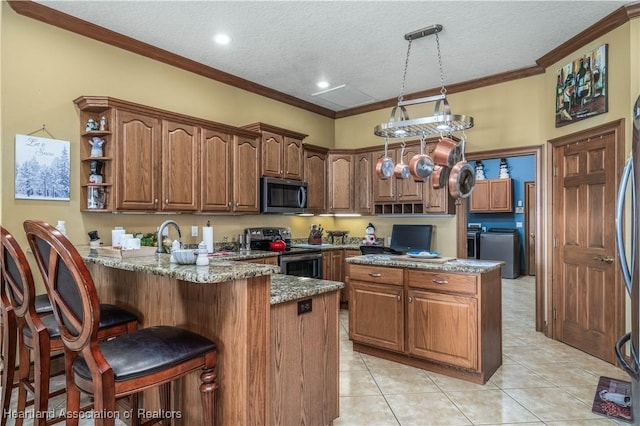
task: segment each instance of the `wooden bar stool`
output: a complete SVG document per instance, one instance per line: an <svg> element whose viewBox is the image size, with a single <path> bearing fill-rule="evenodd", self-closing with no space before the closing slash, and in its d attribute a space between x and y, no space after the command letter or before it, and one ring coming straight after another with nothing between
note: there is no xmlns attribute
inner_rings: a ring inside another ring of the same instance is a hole
<svg viewBox="0 0 640 426"><path fill-rule="evenodd" d="M38 314L35 303L35 287L31 270L25 255L18 243L6 229L0 226L0 263L2 275L3 303L10 306L14 319L9 318L9 324L14 329L7 331L18 335L18 348L20 364L19 373L18 412L24 412L27 404L27 391L32 392L35 413L47 413L49 398L64 393L64 388L51 394L49 389L51 353L64 350L57 323L53 314ZM98 307L102 315L97 338L102 340L137 330L137 317L130 312L114 305L102 305ZM9 382L10 371L15 369L15 353L16 349L15 342L8 345L6 371ZM47 419L45 415L35 416L34 424L43 425L55 423L65 419L61 418ZM8 409L10 397L10 386L7 386L8 393L3 390L4 403ZM30 353L33 353L34 363L34 375L32 382L30 378ZM16 426L22 425L23 419L20 415L16 420ZM3 415L3 425L7 422Z"/></svg>
<svg viewBox="0 0 640 426"><path fill-rule="evenodd" d="M115 413L117 398L138 393L149 388L159 386L162 413L171 413L170 405L171 381L201 369L200 388L203 407L203 426L215 425L215 395L217 387L215 369L217 362L217 351L215 343L200 335L177 327L165 326L149 327L99 343L97 339L97 324L100 316L98 297L93 279L81 256L67 238L48 223L28 220L23 223L27 237L43 276L59 327L65 351L65 368L67 383L67 413L76 413L79 409L80 391L93 395L95 412L107 414L95 419L95 425L114 425L116 419L108 413ZM68 418L67 425L78 426L78 418ZM167 426L172 420L159 418ZM46 263L52 267L45 268Z"/></svg>
<svg viewBox="0 0 640 426"><path fill-rule="evenodd" d="M2 388L0 395L0 410L4 413L8 412L9 408L12 389L18 385L14 383L15 369L15 359L17 344L17 327L15 314L12 306L5 294L4 277L0 272L0 308L1 312L0 321L0 361L3 367L0 378L0 385ZM52 313L52 307L46 294L43 294L35 296L35 307L36 313L40 315L48 313ZM6 426L7 420L5 415L0 418L0 426ZM12 366L12 368L7 368L7 366Z"/></svg>

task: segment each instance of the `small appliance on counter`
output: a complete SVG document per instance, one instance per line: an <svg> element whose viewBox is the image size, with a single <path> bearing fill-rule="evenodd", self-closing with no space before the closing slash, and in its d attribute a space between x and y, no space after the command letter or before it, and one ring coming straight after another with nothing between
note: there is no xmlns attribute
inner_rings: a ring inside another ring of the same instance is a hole
<svg viewBox="0 0 640 426"><path fill-rule="evenodd" d="M335 237L340 237L341 239L340 243L345 245L345 239L348 235L348 231L344 230L333 230L331 231L327 231L327 234L330 238L330 244L335 244Z"/></svg>
<svg viewBox="0 0 640 426"><path fill-rule="evenodd" d="M467 228L467 258L472 259L480 259L480 235L482 232L482 225L479 223L468 223Z"/></svg>
<svg viewBox="0 0 640 426"><path fill-rule="evenodd" d="M306 248L292 247L291 242L291 232L290 228L284 227L247 228L244 233L250 240L250 250L256 250L273 251L272 246L275 241L279 248L274 252L278 253L278 261L282 274L322 279L322 253L320 248ZM284 250L281 250L281 245L280 241L284 241Z"/></svg>

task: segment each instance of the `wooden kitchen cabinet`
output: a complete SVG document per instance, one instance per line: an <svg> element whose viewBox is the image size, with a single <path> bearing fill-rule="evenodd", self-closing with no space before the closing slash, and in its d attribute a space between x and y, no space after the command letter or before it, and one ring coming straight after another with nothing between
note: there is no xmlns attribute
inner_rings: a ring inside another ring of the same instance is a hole
<svg viewBox="0 0 640 426"><path fill-rule="evenodd" d="M328 210L329 213L354 213L354 157L351 152L347 153L338 151L328 153L328 199L329 203Z"/></svg>
<svg viewBox="0 0 640 426"><path fill-rule="evenodd" d="M349 265L348 279L350 288L349 305L349 330L350 338L354 341L393 351L404 351L404 305L402 270L393 268L371 266Z"/></svg>
<svg viewBox="0 0 640 426"><path fill-rule="evenodd" d="M89 118L96 119L104 115L108 122L109 130L87 132L81 129L81 135L88 140L97 135L106 139L103 156L103 182L100 187L104 188L106 195L106 206L101 211L185 212L212 211L259 213L259 184L261 157L260 133L109 97L82 96L73 101L79 108L83 127ZM89 188L86 178L92 160L83 146L81 150L81 195L86 199Z"/></svg>
<svg viewBox="0 0 640 426"><path fill-rule="evenodd" d="M493 179L477 180L474 188L470 196L470 211L475 212L513 212L513 181L509 178L505 179Z"/></svg>
<svg viewBox="0 0 640 426"><path fill-rule="evenodd" d="M356 256L359 256L363 253L358 249L343 249L343 255L341 261L342 266L341 269L341 279L338 281L342 281L345 285L345 286L341 291L340 299L342 307L348 307L349 302L350 286L348 282L347 273L347 266L345 262L345 259Z"/></svg>
<svg viewBox="0 0 640 426"><path fill-rule="evenodd" d="M116 210L158 211L160 203L159 182L161 178L161 122L157 117L126 110L116 110L115 128L117 144L116 153L117 168L116 205Z"/></svg>
<svg viewBox="0 0 640 426"><path fill-rule="evenodd" d="M373 175L374 169L371 152L358 152L354 154L355 170L354 194L355 198L355 212L365 215L369 215L373 213Z"/></svg>
<svg viewBox="0 0 640 426"><path fill-rule="evenodd" d="M311 145L304 144L304 181L308 183L307 190L307 212L315 214L326 213L327 205L327 155L328 149Z"/></svg>
<svg viewBox="0 0 640 426"><path fill-rule="evenodd" d="M354 350L478 383L485 383L502 363L501 281L499 268L482 273L465 273L355 264L347 264L347 280L350 286L349 313L349 332L354 344Z"/></svg>
<svg viewBox="0 0 640 426"><path fill-rule="evenodd" d="M278 177L276 178L303 180L303 150L302 141L307 135L290 130L263 123L254 123L243 127L244 128L261 133L262 137L261 143L262 147L261 176Z"/></svg>

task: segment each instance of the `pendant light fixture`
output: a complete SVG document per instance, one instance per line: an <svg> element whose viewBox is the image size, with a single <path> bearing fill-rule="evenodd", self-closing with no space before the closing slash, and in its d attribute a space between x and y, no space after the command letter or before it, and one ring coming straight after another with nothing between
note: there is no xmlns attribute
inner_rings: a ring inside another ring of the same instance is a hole
<svg viewBox="0 0 640 426"><path fill-rule="evenodd" d="M452 114L451 109L446 97L446 89L444 85L444 75L438 34L444 28L439 23L410 33L405 34L404 38L409 41L408 46L401 91L398 97L398 104L393 107L389 121L375 127L374 131L375 135L386 138L424 137L435 134L442 135L471 128L475 124L472 116ZM436 39L441 85L440 95L405 101L403 97L412 42L417 39L435 34ZM429 102L436 102L433 116L410 119L405 106Z"/></svg>

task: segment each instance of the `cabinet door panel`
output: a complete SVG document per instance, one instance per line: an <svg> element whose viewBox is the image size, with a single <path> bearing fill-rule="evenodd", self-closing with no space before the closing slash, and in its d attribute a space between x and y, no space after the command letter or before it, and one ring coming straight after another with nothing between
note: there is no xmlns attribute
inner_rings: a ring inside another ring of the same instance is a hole
<svg viewBox="0 0 640 426"><path fill-rule="evenodd" d="M242 212L259 212L259 184L260 154L259 149L260 143L256 140L243 137L237 137L234 147L233 164L234 164L233 179L233 211Z"/></svg>
<svg viewBox="0 0 640 426"><path fill-rule="evenodd" d="M408 179L400 179L393 177L396 181L397 193L397 201L405 202L406 201L422 201L423 197L423 181L416 181L412 174ZM411 147L406 147L404 155L402 160L404 164L408 164L413 156L420 154L420 146L413 146ZM401 149L397 149L397 158L399 158L401 153Z"/></svg>
<svg viewBox="0 0 640 426"><path fill-rule="evenodd" d="M374 202L392 202L396 200L395 187L395 178L393 177L386 179L381 179L374 172L373 179ZM384 157L384 151L377 151L372 153L373 162L372 167L374 171L376 167L379 160ZM396 163L395 154L393 150L389 150L388 154L394 163Z"/></svg>
<svg viewBox="0 0 640 426"><path fill-rule="evenodd" d="M202 193L201 208L204 211L231 211L231 191L232 141L233 139L231 135L208 129L203 129L201 159L201 195Z"/></svg>
<svg viewBox="0 0 640 426"><path fill-rule="evenodd" d="M278 177L282 177L284 169L283 161L284 137L281 135L270 132L263 131L262 142L262 176Z"/></svg>
<svg viewBox="0 0 640 426"><path fill-rule="evenodd" d="M350 338L356 341L378 347L396 351L402 351L404 346L404 313L402 293L403 288L397 287L373 284L350 280L351 287L349 315Z"/></svg>
<svg viewBox="0 0 640 426"><path fill-rule="evenodd" d="M199 175L198 153L199 149L199 130L196 126L164 120L162 126L162 199L161 210L188 211L194 211L198 209Z"/></svg>
<svg viewBox="0 0 640 426"><path fill-rule="evenodd" d="M353 191L354 173L353 156L338 154L334 155L330 154L328 158L329 166L329 191L330 211L334 213L349 213L353 212L354 208Z"/></svg>
<svg viewBox="0 0 640 426"><path fill-rule="evenodd" d="M284 137L284 178L289 179L302 179L303 175L302 146L302 141L288 137Z"/></svg>
<svg viewBox="0 0 640 426"><path fill-rule="evenodd" d="M476 181L475 185L470 196L470 211L489 211L489 180L479 180L481 181Z"/></svg>
<svg viewBox="0 0 640 426"><path fill-rule="evenodd" d="M372 183L373 175L372 154L370 152L364 153L356 154L355 175L355 179L354 192L356 200L355 204L356 212L364 214L369 214L373 212L373 192Z"/></svg>
<svg viewBox="0 0 640 426"><path fill-rule="evenodd" d="M126 111L116 111L116 130L118 175L116 191L116 201L117 209L128 210L148 210L155 211L158 206L159 197L160 161L159 145L160 141L160 122L156 118Z"/></svg>
<svg viewBox="0 0 640 426"><path fill-rule="evenodd" d="M477 299L468 297L409 290L408 295L408 349L409 353L417 356L466 368L478 369L478 359Z"/></svg>
<svg viewBox="0 0 640 426"><path fill-rule="evenodd" d="M308 185L307 210L311 213L326 213L327 178L326 165L326 153L307 151L305 153L304 178Z"/></svg>
<svg viewBox="0 0 640 426"><path fill-rule="evenodd" d="M512 183L511 179L499 179L490 181L490 209L493 211L512 211Z"/></svg>

